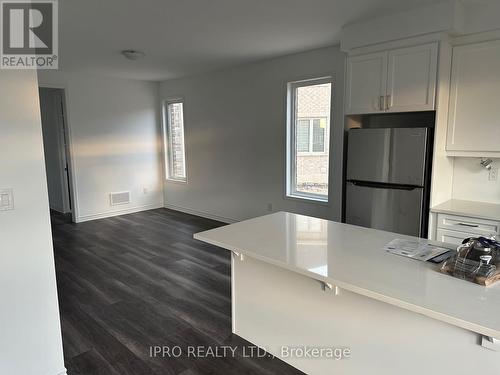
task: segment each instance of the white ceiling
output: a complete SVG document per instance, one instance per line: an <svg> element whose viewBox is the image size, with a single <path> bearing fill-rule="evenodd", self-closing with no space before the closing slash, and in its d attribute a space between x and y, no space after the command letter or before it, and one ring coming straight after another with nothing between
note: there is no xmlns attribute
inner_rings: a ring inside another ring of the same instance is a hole
<svg viewBox="0 0 500 375"><path fill-rule="evenodd" d="M341 27L348 23L404 10L431 3L437 3L444 0L60 0L60 68L69 71L89 71L100 74L137 79L160 80L180 77L330 45L338 44ZM119 52L124 49L136 49L146 52L146 57L137 61L126 60Z"/></svg>

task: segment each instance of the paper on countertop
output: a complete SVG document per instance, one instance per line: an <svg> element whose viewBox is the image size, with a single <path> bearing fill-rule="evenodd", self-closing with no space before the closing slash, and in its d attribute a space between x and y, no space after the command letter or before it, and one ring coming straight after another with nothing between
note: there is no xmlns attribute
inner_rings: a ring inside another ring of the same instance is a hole
<svg viewBox="0 0 500 375"><path fill-rule="evenodd" d="M412 240L398 239L394 239L383 248L387 251L392 254L403 256L414 259L422 261L426 261L444 253L451 249L436 246L430 244L424 240L418 241Z"/></svg>

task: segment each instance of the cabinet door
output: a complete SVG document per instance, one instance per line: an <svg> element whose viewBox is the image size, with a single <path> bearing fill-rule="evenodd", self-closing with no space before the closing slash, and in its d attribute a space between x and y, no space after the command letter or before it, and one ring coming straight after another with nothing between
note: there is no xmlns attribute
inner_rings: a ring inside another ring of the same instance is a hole
<svg viewBox="0 0 500 375"><path fill-rule="evenodd" d="M448 214L438 214L437 219L437 226L441 229L460 232L465 232L475 234L476 237L481 236L490 237L498 234L499 230L499 222L488 220Z"/></svg>
<svg viewBox="0 0 500 375"><path fill-rule="evenodd" d="M347 57L347 66L346 95L346 114L352 114L376 113L384 111L382 98L386 94L387 72L387 52L378 53Z"/></svg>
<svg viewBox="0 0 500 375"><path fill-rule="evenodd" d="M449 112L447 140L447 151L454 151L500 152L500 41L495 41L470 45L453 47L452 73Z"/></svg>
<svg viewBox="0 0 500 375"><path fill-rule="evenodd" d="M387 111L392 112L419 111L434 110L435 106L435 98L437 71L437 55L438 47L437 43L393 50L389 52L388 61Z"/></svg>
<svg viewBox="0 0 500 375"><path fill-rule="evenodd" d="M442 242L459 246L461 245L464 239L477 236L473 234L469 233L446 230L438 228L436 234L436 241Z"/></svg>

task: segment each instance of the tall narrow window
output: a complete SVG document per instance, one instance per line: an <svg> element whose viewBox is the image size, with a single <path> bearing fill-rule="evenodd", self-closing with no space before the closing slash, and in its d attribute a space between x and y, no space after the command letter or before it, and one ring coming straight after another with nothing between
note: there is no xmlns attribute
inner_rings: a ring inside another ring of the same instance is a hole
<svg viewBox="0 0 500 375"><path fill-rule="evenodd" d="M185 144L184 141L184 126L183 101L167 101L165 104L164 114L165 118L165 127L164 138L166 153L166 170L167 178L176 181L186 182Z"/></svg>
<svg viewBox="0 0 500 375"><path fill-rule="evenodd" d="M323 201L328 201L329 161L329 151L332 78L318 79L288 83L287 143L287 196Z"/></svg>

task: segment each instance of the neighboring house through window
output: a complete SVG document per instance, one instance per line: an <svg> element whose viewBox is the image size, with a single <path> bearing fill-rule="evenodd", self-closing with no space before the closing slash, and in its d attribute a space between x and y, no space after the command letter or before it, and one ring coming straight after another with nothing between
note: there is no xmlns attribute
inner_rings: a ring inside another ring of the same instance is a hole
<svg viewBox="0 0 500 375"><path fill-rule="evenodd" d="M299 154L304 153L324 153L327 149L326 138L327 123L328 117L324 117L322 118L299 118L297 121L297 151Z"/></svg>

